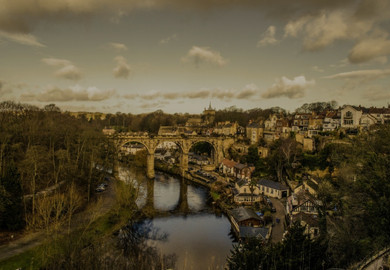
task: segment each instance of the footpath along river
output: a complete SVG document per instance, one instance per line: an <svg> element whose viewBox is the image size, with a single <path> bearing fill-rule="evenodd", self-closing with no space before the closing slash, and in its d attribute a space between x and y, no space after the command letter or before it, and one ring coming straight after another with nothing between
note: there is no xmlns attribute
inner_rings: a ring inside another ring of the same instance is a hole
<svg viewBox="0 0 390 270"><path fill-rule="evenodd" d="M227 257L230 253L233 246L233 239L231 235L231 226L227 217L222 214L215 211L208 203L208 192L207 188L194 184L179 177L157 172L154 180L147 179L144 171L133 168L122 168L120 170L120 180L130 179L139 185L139 193L137 204L139 208L147 208L149 212L156 213L155 217L146 221L149 226L151 225L161 233L166 234L168 239L161 241L150 241L150 243L160 249L163 254L176 254L177 258L176 269L224 269Z"/></svg>

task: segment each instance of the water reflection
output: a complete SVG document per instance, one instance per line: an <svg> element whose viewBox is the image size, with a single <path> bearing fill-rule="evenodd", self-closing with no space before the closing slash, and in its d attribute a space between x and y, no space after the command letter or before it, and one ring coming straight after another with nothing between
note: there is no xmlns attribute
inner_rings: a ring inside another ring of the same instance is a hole
<svg viewBox="0 0 390 270"><path fill-rule="evenodd" d="M166 241L154 240L149 240L148 244L161 250L162 253L166 255L174 253L177 256L176 269L223 269L232 246L232 241L229 235L231 226L228 220L225 216L215 214L210 206L207 204L208 192L206 188L189 183L183 179L165 174L157 173L154 180L147 179L143 171L141 173L135 169L130 169L127 175L139 189L139 196L136 204L150 215L147 216L155 216L155 218L148 220L153 228L157 228L162 233L169 235ZM157 218L156 213L168 213L168 216Z"/></svg>

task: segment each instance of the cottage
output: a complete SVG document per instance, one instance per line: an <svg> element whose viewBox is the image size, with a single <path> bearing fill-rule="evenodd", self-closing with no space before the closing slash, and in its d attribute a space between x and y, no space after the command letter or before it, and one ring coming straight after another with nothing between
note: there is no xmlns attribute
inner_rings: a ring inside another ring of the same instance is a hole
<svg viewBox="0 0 390 270"><path fill-rule="evenodd" d="M233 229L238 233L240 233L240 227L260 227L264 226L264 222L262 218L257 215L252 209L245 208L241 206L230 211L229 214L230 220L232 224Z"/></svg>
<svg viewBox="0 0 390 270"><path fill-rule="evenodd" d="M280 183L273 181L265 179L263 179L258 182L259 189L261 194L271 197L280 199L288 196L289 190L286 186Z"/></svg>

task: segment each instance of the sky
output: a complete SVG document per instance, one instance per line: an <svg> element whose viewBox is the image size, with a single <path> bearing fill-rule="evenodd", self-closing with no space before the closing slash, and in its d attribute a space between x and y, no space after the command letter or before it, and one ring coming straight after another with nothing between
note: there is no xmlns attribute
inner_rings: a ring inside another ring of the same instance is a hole
<svg viewBox="0 0 390 270"><path fill-rule="evenodd" d="M339 105L347 104L383 107L390 103L390 0L146 0L0 0L0 101L9 100L41 106L54 103L64 111L94 111L110 113L122 112L135 114L160 110L169 113L200 113L211 103L214 108L221 109L233 106L243 109L281 107L291 111L305 103L336 100Z"/></svg>

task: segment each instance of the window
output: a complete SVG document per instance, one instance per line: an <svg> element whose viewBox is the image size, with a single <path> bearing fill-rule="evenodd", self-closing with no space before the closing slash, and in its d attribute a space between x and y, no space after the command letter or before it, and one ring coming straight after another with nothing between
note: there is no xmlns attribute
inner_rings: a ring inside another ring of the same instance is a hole
<svg viewBox="0 0 390 270"><path fill-rule="evenodd" d="M345 118L352 118L353 116L352 112L348 111L347 111L344 117Z"/></svg>
<svg viewBox="0 0 390 270"><path fill-rule="evenodd" d="M353 125L353 120L344 119L344 124L347 125Z"/></svg>

